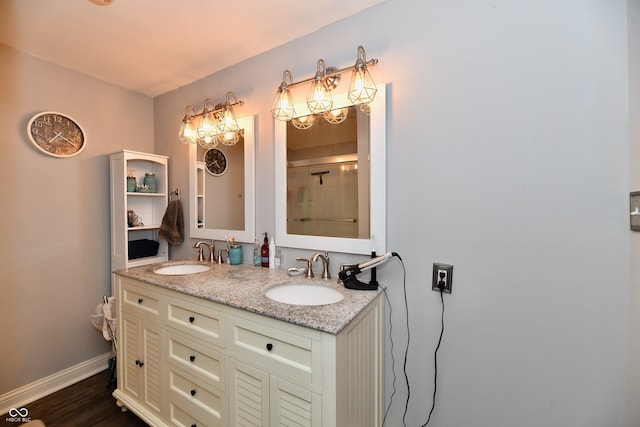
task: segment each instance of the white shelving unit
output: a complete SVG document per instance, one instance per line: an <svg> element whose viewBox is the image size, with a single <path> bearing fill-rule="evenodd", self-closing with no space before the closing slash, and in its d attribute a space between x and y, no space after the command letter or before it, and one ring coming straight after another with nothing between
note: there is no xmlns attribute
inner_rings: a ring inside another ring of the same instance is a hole
<svg viewBox="0 0 640 427"><path fill-rule="evenodd" d="M110 155L111 237L111 265L112 271L119 269L128 268L168 260L168 243L158 235L162 220L167 207L168 197L168 157L166 156L124 150ZM140 258L130 259L129 248L129 242L142 239L156 240L159 244L157 254ZM156 178L157 193L127 192L127 177L130 172L135 177L138 184L142 184L144 177L146 173L154 173ZM133 227L128 227L128 210L133 211L141 220L144 225Z"/></svg>

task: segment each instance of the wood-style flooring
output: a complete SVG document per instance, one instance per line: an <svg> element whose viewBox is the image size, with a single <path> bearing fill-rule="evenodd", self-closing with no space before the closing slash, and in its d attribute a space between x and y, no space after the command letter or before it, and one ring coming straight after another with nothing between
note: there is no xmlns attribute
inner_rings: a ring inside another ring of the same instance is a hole
<svg viewBox="0 0 640 427"><path fill-rule="evenodd" d="M49 427L146 427L147 425L130 411L122 412L111 395L114 388L108 385L109 380L107 370L27 405L23 406L29 410L28 416L33 420L40 419ZM0 418L0 427L16 426L19 424L6 422L7 414L3 414Z"/></svg>

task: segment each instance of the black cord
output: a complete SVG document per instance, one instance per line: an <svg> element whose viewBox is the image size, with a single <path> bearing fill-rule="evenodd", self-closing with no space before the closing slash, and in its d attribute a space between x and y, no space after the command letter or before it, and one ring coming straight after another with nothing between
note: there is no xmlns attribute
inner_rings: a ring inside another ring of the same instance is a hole
<svg viewBox="0 0 640 427"><path fill-rule="evenodd" d="M389 308L389 337L391 346L390 347L390 351L392 363L393 382L392 385L393 390L390 399L389 403L385 411L382 424L384 427L386 420L387 416L392 404L395 395L397 391L396 386L396 381L397 379L395 371L394 345L392 331L393 331L392 316L392 308L390 300L387 291L386 287L381 285L385 295Z"/></svg>
<svg viewBox="0 0 640 427"><path fill-rule="evenodd" d="M442 304L441 325L441 331L437 346L434 353L434 387L432 401L432 406L430 411L428 417L427 421L421 426L424 427L430 422L432 414L435 408L436 401L437 385L437 354L441 344L444 331L444 313L445 309L443 295L443 290L440 286L440 295Z"/></svg>
<svg viewBox="0 0 640 427"><path fill-rule="evenodd" d="M403 371L407 388L407 398L405 403L405 407L403 415L403 426L407 426L405 420L407 413L411 394L409 380L407 372L407 363L410 339L409 316L406 283L406 269L404 269L404 265L402 262L403 268L403 286L404 298L406 317L407 341L405 350L404 357Z"/></svg>

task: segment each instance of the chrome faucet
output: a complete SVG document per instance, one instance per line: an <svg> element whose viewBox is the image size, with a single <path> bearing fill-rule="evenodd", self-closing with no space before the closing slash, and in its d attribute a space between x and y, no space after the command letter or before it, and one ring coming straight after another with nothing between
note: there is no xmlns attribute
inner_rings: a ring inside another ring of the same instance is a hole
<svg viewBox="0 0 640 427"><path fill-rule="evenodd" d="M215 247L214 240L211 240L211 244L206 243L208 242L200 241L196 242L193 246L193 248L198 249L198 261L204 261L203 246L203 245L207 247L209 250L209 262L214 263L214 255Z"/></svg>
<svg viewBox="0 0 640 427"><path fill-rule="evenodd" d="M316 253L311 257L310 262L310 270L311 268L311 264L316 261L319 257L322 261L323 265L322 279L329 279L331 278L329 270L329 261L330 263L328 251L325 251L324 254L320 253Z"/></svg>

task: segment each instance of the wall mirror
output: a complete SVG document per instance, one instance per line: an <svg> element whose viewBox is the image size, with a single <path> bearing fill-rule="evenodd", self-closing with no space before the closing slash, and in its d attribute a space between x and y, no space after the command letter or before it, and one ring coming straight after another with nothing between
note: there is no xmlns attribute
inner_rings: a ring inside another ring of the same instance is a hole
<svg viewBox="0 0 640 427"><path fill-rule="evenodd" d="M237 119L238 124L241 129L241 135L238 142L232 146L220 144L213 149L206 149L197 144L191 144L189 154L190 238L225 240L225 236L234 236L237 242L253 243L255 239L255 163L254 158L255 136L254 132L255 116Z"/></svg>
<svg viewBox="0 0 640 427"><path fill-rule="evenodd" d="M302 125L294 126L292 122L275 121L276 225L276 242L279 246L350 253L370 254L372 250L382 254L386 249L386 116L385 85L378 85L378 91L375 99L364 112L359 106L348 105L346 94L334 94L334 110L347 109L347 118L339 124L331 123L321 115L313 117L314 123L307 129L299 129ZM306 105L296 105L295 110L299 112L307 111Z"/></svg>

